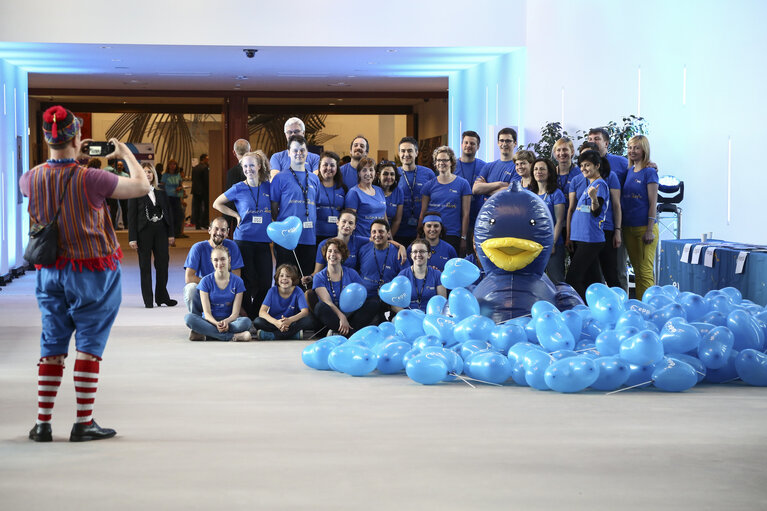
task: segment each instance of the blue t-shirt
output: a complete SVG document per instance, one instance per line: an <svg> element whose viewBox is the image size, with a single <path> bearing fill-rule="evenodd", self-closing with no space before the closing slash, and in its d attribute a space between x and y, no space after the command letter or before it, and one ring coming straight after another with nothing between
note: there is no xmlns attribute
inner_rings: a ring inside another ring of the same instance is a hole
<svg viewBox="0 0 767 511"><path fill-rule="evenodd" d="M455 174L466 179L470 186L472 188L482 169L486 164L486 162L480 159L476 158L472 163L465 163L459 160L456 163L456 167ZM470 214L470 228L472 228L475 222L482 203L479 196L473 196L472 198Z"/></svg>
<svg viewBox="0 0 767 511"><path fill-rule="evenodd" d="M539 196L544 202L547 205L552 217L552 226L556 224L555 205L562 204L566 204L565 197L561 190L558 188L551 194L547 193L539 194ZM556 245L562 245L564 242L561 232ZM565 227L564 224L564 217L563 220L563 231Z"/></svg>
<svg viewBox="0 0 767 511"><path fill-rule="evenodd" d="M423 166L417 165L415 170L411 171L405 171L399 166L397 170L400 175L398 187L402 190L403 196L403 213L401 223L397 235L405 237L415 237L417 229L417 224L421 210L421 198L423 186L436 177L435 174L431 169Z"/></svg>
<svg viewBox="0 0 767 511"><path fill-rule="evenodd" d="M340 282L333 282L328 279L326 267L315 275L313 278L313 290L322 287L326 288L330 296L332 302L337 306L339 305L340 294L343 288L352 283L358 283L364 285L364 283L358 273L353 268L344 267L342 271L342 277Z"/></svg>
<svg viewBox="0 0 767 511"><path fill-rule="evenodd" d="M503 182L510 183L516 180L521 180L521 176L517 175L515 162L512 160L504 162L499 159L485 164L481 170L478 177L482 177L486 183ZM487 195L482 195L481 203L484 203L490 197Z"/></svg>
<svg viewBox="0 0 767 511"><path fill-rule="evenodd" d="M584 190L588 188L588 180L581 174L570 183L570 192L574 192L578 198ZM602 227L603 231L614 231L613 205L612 200L605 203L606 209L604 223ZM606 180L607 183L610 190L618 190L620 193L620 184L618 176L611 171Z"/></svg>
<svg viewBox="0 0 767 511"><path fill-rule="evenodd" d="M214 273L204 276L197 286L198 290L209 294L210 307L213 318L220 321L228 317L232 314L233 305L236 295L245 291L245 287L242 279L236 275L230 274L229 282L225 289L221 289L217 286Z"/></svg>
<svg viewBox="0 0 767 511"><path fill-rule="evenodd" d="M194 244L191 248L184 263L184 268L191 268L195 270L195 274L201 278L214 272L214 268L211 259L211 254L213 247L211 247L209 241L205 240ZM229 250L231 271L242 268L244 264L238 247L234 241L225 238L222 244Z"/></svg>
<svg viewBox="0 0 767 511"><path fill-rule="evenodd" d="M286 150L273 154L270 159L270 166L273 171L275 169L281 171L290 169L291 161L287 150ZM311 171L317 171L319 168L319 155L309 152L308 152L305 164L305 168Z"/></svg>
<svg viewBox="0 0 767 511"><path fill-rule="evenodd" d="M337 233L337 221L341 211L344 207L345 201L345 193L342 187L329 188L320 184L317 203L317 221L316 230L317 236L335 236ZM327 220L331 216L336 218L336 221L332 223Z"/></svg>
<svg viewBox="0 0 767 511"><path fill-rule="evenodd" d="M359 255L359 273L363 280L363 284L368 291L368 296L376 296L381 285L391 281L402 269L397 255L399 250L392 245L388 245L385 249L381 250L375 249L375 245L371 242L368 242L360 248Z"/></svg>
<svg viewBox="0 0 767 511"><path fill-rule="evenodd" d="M621 203L623 214L623 226L634 227L646 226L648 223L648 217L657 215L653 212L649 211L649 201L647 185L651 183L659 183L657 169L646 167L637 172L632 167L628 173L623 189L621 199Z"/></svg>
<svg viewBox="0 0 767 511"><path fill-rule="evenodd" d="M347 248L349 252L349 256L342 264L343 266L356 269L358 266L358 255L360 247L369 241L369 237L363 237L352 234L348 243ZM327 266L327 262L322 255L322 250L329 239L322 240L317 247L316 260L315 258L316 263Z"/></svg>
<svg viewBox="0 0 767 511"><path fill-rule="evenodd" d="M234 232L233 239L238 240L269 243L271 241L267 234L266 229L271 221L270 183L261 183L256 187L250 187L245 181L237 183L224 193L227 199L235 204L236 209L242 219Z"/></svg>
<svg viewBox="0 0 767 511"><path fill-rule="evenodd" d="M183 191L180 192L176 190L182 183L182 178L181 174L177 173L176 174L164 173L160 179L164 186L164 190L168 197L179 197L183 196Z"/></svg>
<svg viewBox="0 0 767 511"><path fill-rule="evenodd" d="M291 216L297 216L304 224L307 220L313 224L311 228L304 226L298 244L307 245L316 245L317 202L320 185L319 178L311 172L302 171L294 172L289 168L275 175L271 183L270 193L273 201L279 203L279 213L276 221L282 221ZM308 191L305 199L302 188Z"/></svg>
<svg viewBox="0 0 767 511"><path fill-rule="evenodd" d="M396 216L397 208L399 205L403 205L404 201L404 195L401 189L398 187L394 188L389 196L385 196L386 206L386 214L387 220L392 227L394 220Z"/></svg>
<svg viewBox="0 0 767 511"><path fill-rule="evenodd" d="M339 171L341 172L343 182L346 184L347 188L350 189L358 185L358 176L357 169L352 166L351 163L346 163L340 167Z"/></svg>
<svg viewBox="0 0 767 511"><path fill-rule="evenodd" d="M581 170L577 165L573 165L569 173L565 175L561 175L557 174L558 187L562 192L566 198L570 190L570 185L573 180L579 176L582 176Z"/></svg>
<svg viewBox="0 0 767 511"><path fill-rule="evenodd" d="M427 273L425 279L415 279L412 266L402 270L399 274L404 276L410 280L411 286L411 298L410 309L419 309L425 312L428 300L437 294L437 286L441 286L441 271L435 269L431 267L427 267Z"/></svg>
<svg viewBox="0 0 767 511"><path fill-rule="evenodd" d="M268 291L263 301L263 305L269 307L268 314L276 319L287 318L291 317L299 313L304 308L309 309L303 292L296 286L291 294L288 298L284 298L280 295L278 286L272 286Z"/></svg>
<svg viewBox="0 0 767 511"><path fill-rule="evenodd" d="M430 253L428 261L428 265L437 269L441 272L444 268L447 261L450 259L457 257L457 253L454 247L445 241L441 239L436 247L429 247L429 251ZM410 249L408 246L407 253L408 257L410 257Z"/></svg>
<svg viewBox="0 0 767 511"><path fill-rule="evenodd" d="M370 230L373 220L377 219L386 218L386 203L383 191L377 186L372 186L375 195L371 196L357 187L359 186L355 186L347 192L345 203L347 208L356 210L357 216L355 235L370 237Z"/></svg>
<svg viewBox="0 0 767 511"><path fill-rule="evenodd" d="M589 242L595 243L605 241L603 229L603 225L609 200L609 190L606 182L600 178L595 180L590 186L597 187L598 184L597 197L603 198L604 203L599 215L594 216L590 210L592 201L588 195L588 189L589 185L585 177L586 185L581 192L576 195L577 199L577 205L571 220L571 232L570 239L574 241Z"/></svg>
<svg viewBox="0 0 767 511"><path fill-rule="evenodd" d="M622 187L625 181L628 170L628 161L625 157L608 153L605 156L609 163L611 172L616 174L618 178L620 183L620 187Z"/></svg>
<svg viewBox="0 0 767 511"><path fill-rule="evenodd" d="M433 179L422 188L422 195L430 197L427 210L440 213L443 226L447 235L457 236L461 236L462 206L462 200L464 196L472 196L471 188L468 182L462 178L458 176L450 183L444 184L439 183L438 178Z"/></svg>

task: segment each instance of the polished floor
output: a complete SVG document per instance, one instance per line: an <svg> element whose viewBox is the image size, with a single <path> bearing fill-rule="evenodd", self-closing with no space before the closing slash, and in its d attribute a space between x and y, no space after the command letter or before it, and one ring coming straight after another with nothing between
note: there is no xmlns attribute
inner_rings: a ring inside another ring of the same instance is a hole
<svg viewBox="0 0 767 511"><path fill-rule="evenodd" d="M609 396L595 392L566 395L511 386L471 388L461 382L424 387L400 375L357 378L307 369L299 357L308 342L190 343L182 321L183 307L144 309L140 296L135 253L127 253L123 270L123 304L105 354L95 411L98 422L119 432L113 440L75 444L67 441L74 415L71 358L54 411L54 443L36 444L25 438L36 414L36 367L40 321L33 293L33 272L0 289L0 509L4 510L361 509L586 509L767 510L767 389L736 384L697 387L680 395L635 390ZM172 252L171 295L180 300L185 252L192 239Z"/></svg>

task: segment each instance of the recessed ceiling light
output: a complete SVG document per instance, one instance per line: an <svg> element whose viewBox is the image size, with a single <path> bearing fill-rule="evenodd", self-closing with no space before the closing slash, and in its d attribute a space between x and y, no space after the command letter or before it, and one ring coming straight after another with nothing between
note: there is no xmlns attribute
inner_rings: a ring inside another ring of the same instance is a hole
<svg viewBox="0 0 767 511"><path fill-rule="evenodd" d="M247 80L248 78L248 76L243 75L242 75L235 76L235 79L240 80Z"/></svg>
<svg viewBox="0 0 767 511"><path fill-rule="evenodd" d="M111 46L101 46L101 49L111 49Z"/></svg>
<svg viewBox="0 0 767 511"><path fill-rule="evenodd" d="M121 62L121 59L111 59L112 62Z"/></svg>
<svg viewBox="0 0 767 511"><path fill-rule="evenodd" d="M335 103L331 103L333 102L329 103L329 106L335 106Z"/></svg>
<svg viewBox="0 0 767 511"><path fill-rule="evenodd" d="M342 102L343 100L343 98L338 98L337 100L338 102Z"/></svg>
<svg viewBox="0 0 767 511"><path fill-rule="evenodd" d="M356 75L347 75L347 78L356 78Z"/></svg>
<svg viewBox="0 0 767 511"><path fill-rule="evenodd" d="M351 85L345 82L341 81L340 82L330 83L329 82L328 86L335 87L350 87Z"/></svg>
<svg viewBox="0 0 767 511"><path fill-rule="evenodd" d="M387 49L387 52L390 53L395 53L399 50L395 49Z"/></svg>
<svg viewBox="0 0 767 511"><path fill-rule="evenodd" d="M371 61L366 64L370 65L375 65L378 63Z"/></svg>

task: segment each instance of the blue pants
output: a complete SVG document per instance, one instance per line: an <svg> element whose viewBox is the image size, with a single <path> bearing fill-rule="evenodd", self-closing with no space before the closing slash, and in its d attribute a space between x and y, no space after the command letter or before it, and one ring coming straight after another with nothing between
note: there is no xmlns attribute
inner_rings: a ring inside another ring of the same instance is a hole
<svg viewBox="0 0 767 511"><path fill-rule="evenodd" d="M205 319L198 315L189 313L185 315L185 323L190 329L205 336L223 341L230 341L235 333L243 332L249 330L252 324L251 320L246 317L239 317L229 324L229 331L220 333L216 327Z"/></svg>
<svg viewBox="0 0 767 511"><path fill-rule="evenodd" d="M186 283L183 292L185 303L190 313L201 316L203 312L200 295L196 283Z"/></svg>
<svg viewBox="0 0 767 511"><path fill-rule="evenodd" d="M75 331L76 350L101 358L113 323L117 315L121 301L121 270L118 262L117 270L93 271L75 271L68 264L64 269L42 268L36 272L36 294L42 318L41 349L41 358L67 354L71 335Z"/></svg>

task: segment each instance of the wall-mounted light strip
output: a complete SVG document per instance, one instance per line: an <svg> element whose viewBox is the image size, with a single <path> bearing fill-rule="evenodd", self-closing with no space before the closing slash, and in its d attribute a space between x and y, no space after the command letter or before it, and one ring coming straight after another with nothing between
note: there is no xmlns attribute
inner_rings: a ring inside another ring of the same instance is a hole
<svg viewBox="0 0 767 511"><path fill-rule="evenodd" d="M14 136L18 135L19 128L18 123L18 107L17 94L17 90L14 86Z"/></svg>
<svg viewBox="0 0 767 511"><path fill-rule="evenodd" d="M494 124L497 126L499 123L499 85L500 84L496 83L496 94L495 107L496 105L495 112L495 120Z"/></svg>
<svg viewBox="0 0 767 511"><path fill-rule="evenodd" d="M565 89L563 86L561 89L561 115L560 122L563 129L564 129L565 119L564 121L565 103Z"/></svg>
<svg viewBox="0 0 767 511"><path fill-rule="evenodd" d="M6 105L6 85L7 84L3 83L3 115L6 115L6 110L7 112Z"/></svg>
<svg viewBox="0 0 767 511"><path fill-rule="evenodd" d="M687 77L687 73L686 64L683 68L683 72L682 101L682 105L685 106L686 104L686 99Z"/></svg>
<svg viewBox="0 0 767 511"><path fill-rule="evenodd" d="M485 140L492 140L490 125L489 120L489 89L486 85L485 104L485 117L484 115L486 129L485 136ZM491 161L491 152L493 148L492 144L486 144L486 152L485 157L486 161Z"/></svg>
<svg viewBox="0 0 767 511"><path fill-rule="evenodd" d="M727 170L727 224L730 225L731 219L732 191L732 167L731 163L732 149L731 137L728 137L728 147Z"/></svg>
<svg viewBox="0 0 767 511"><path fill-rule="evenodd" d="M517 121L516 123L518 132L518 144L525 139L524 135L524 131L521 125L521 78L518 78L517 91Z"/></svg>
<svg viewBox="0 0 767 511"><path fill-rule="evenodd" d="M641 117L641 66L639 66L638 69L638 73L637 78L638 76L637 95L637 117Z"/></svg>

